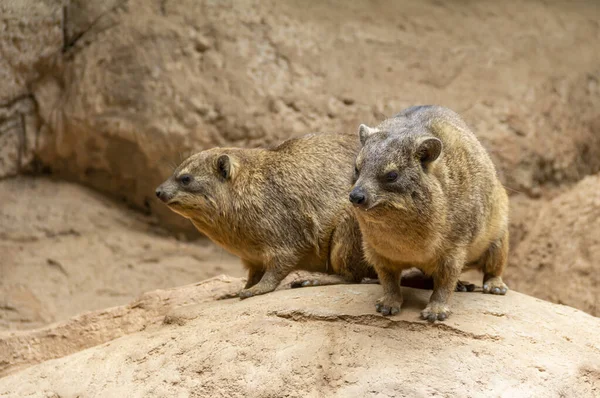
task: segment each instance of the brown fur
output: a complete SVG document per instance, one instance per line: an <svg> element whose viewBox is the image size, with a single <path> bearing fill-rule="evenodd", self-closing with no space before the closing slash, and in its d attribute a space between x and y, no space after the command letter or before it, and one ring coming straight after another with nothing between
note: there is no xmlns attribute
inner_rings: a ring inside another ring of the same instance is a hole
<svg viewBox="0 0 600 398"><path fill-rule="evenodd" d="M401 270L415 266L433 277L434 287L429 304L422 312L422 317L431 321L446 319L450 312L447 303L462 270L466 264L479 267L484 273L484 292L504 294L507 289L501 278L508 252L508 199L505 191L497 177L494 165L483 147L459 116L449 109L437 106L421 106L407 109L394 117L386 120L374 129L361 125L359 133L363 147L356 159L356 182L350 199L356 203L354 209L362 231L366 259L375 266L385 294L377 303L377 309L385 315L398 313L402 304L402 296L398 280Z"/></svg>
<svg viewBox="0 0 600 398"><path fill-rule="evenodd" d="M334 274L342 277L336 282L360 282L364 277L376 278L376 273L365 261L361 246L360 230L347 199L352 182L354 160L359 148L359 142L355 135L339 134L311 134L295 139L291 139L272 149L215 148L198 153L185 160L168 180L158 187L157 194L174 211L190 219L197 228L212 240L239 257L248 271L248 282L239 295L244 298L273 291L291 271L298 269ZM192 178L185 186L181 178L186 175Z"/></svg>

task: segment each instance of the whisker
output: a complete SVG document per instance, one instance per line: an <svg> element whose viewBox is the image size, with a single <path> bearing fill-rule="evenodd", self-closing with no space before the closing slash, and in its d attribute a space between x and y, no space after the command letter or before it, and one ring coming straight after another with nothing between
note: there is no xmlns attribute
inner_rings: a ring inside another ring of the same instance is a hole
<svg viewBox="0 0 600 398"><path fill-rule="evenodd" d="M525 193L522 191L517 190L509 187L503 184L503 187L508 190L516 193L523 194Z"/></svg>
<svg viewBox="0 0 600 398"><path fill-rule="evenodd" d="M172 172L173 170L174 172L177 167L177 163L174 161L169 161L168 164L172 170Z"/></svg>

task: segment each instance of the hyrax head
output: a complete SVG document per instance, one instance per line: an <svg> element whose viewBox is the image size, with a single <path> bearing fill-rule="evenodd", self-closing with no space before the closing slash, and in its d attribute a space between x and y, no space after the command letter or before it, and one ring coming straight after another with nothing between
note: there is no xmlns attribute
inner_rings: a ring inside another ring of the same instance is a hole
<svg viewBox="0 0 600 398"><path fill-rule="evenodd" d="M397 128L398 126L388 126L384 123L377 128L371 128L361 123L359 129L359 134L362 147L356 159L355 176L355 183L349 197L350 201L358 208L365 210L388 207L403 208L423 191L427 174L442 152L442 141L425 131Z"/></svg>
<svg viewBox="0 0 600 398"><path fill-rule="evenodd" d="M155 192L156 196L173 211L185 217L208 221L220 212L220 206L228 202L228 195L232 181L235 179L238 163L237 158L226 149L216 148L195 154L184 160L171 176L158 187Z"/></svg>

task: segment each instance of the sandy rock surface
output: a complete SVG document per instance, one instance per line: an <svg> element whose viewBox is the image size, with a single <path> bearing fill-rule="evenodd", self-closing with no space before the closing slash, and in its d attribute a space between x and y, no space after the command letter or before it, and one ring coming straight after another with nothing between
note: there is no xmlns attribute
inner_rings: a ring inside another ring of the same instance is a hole
<svg viewBox="0 0 600 398"><path fill-rule="evenodd" d="M600 266L598 262L600 255L600 175L588 176L571 189L548 202L541 204L538 216L532 219L529 232L514 250L507 273L507 283L514 289L550 301L576 307L596 316L600 316Z"/></svg>
<svg viewBox="0 0 600 398"><path fill-rule="evenodd" d="M600 393L600 341L597 336L600 320L575 309L546 302L513 292L504 297L470 293L457 293L452 300L454 313L448 321L431 325L418 320L419 311L426 303L430 292L405 288L405 304L401 315L385 318L375 313L373 303L381 293L378 285L350 285L284 290L242 301L233 299L176 308L164 318L164 323L72 355L31 367L19 373L0 379L0 395L4 397L147 396L210 397L321 396L468 396L562 396L595 397Z"/></svg>
<svg viewBox="0 0 600 398"><path fill-rule="evenodd" d="M201 282L172 289L156 290L144 294L125 305L88 312L38 329L13 331L0 331L0 377L7 375L25 367L51 359L58 358L107 342L127 334L133 333L161 323L166 313L176 307L214 300L237 293L244 284L244 280L221 275Z"/></svg>
<svg viewBox="0 0 600 398"><path fill-rule="evenodd" d="M62 12L60 1L29 1L9 0L0 2L0 177L15 175L21 171L31 168L39 146L38 139L43 128L33 93L30 84L45 75L61 50L63 38L61 24Z"/></svg>
<svg viewBox="0 0 600 398"><path fill-rule="evenodd" d="M19 178L0 181L0 323L0 329L19 329L39 327L55 321L63 320L80 313L125 304L144 292L193 283L223 273L235 276L243 276L243 269L238 259L206 241L190 242L176 240L160 227L152 217L143 215L87 189L71 183L51 181L45 178Z"/></svg>

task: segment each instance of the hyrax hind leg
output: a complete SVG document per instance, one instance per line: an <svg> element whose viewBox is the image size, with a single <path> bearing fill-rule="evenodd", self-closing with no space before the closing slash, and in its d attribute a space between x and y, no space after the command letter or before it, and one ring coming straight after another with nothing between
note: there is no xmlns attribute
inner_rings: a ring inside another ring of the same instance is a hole
<svg viewBox="0 0 600 398"><path fill-rule="evenodd" d="M362 237L358 221L348 209L339 220L333 233L330 246L329 253L330 264L331 268L330 272L340 276L347 283L359 283L365 278L377 279L377 274L374 268L369 265L364 256L362 242Z"/></svg>
<svg viewBox="0 0 600 398"><path fill-rule="evenodd" d="M483 283L483 292L488 293L502 295L506 294L508 288L502 279L502 274L505 268L508 255L509 243L508 228L502 237L490 245L479 261L481 267L484 274Z"/></svg>
<svg viewBox="0 0 600 398"><path fill-rule="evenodd" d="M339 284L348 284L359 283L365 278L377 279L377 275L374 269L365 261L362 249L362 240L360 230L358 223L350 211L345 211L339 218L330 239L328 251L328 257L327 262L321 271L331 275L319 275L311 279L294 281L291 287L319 286Z"/></svg>

